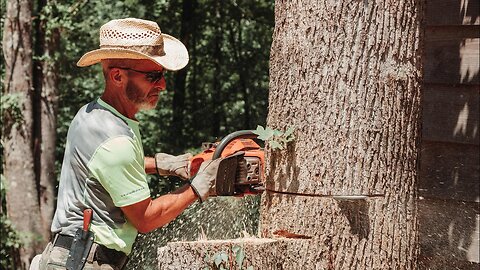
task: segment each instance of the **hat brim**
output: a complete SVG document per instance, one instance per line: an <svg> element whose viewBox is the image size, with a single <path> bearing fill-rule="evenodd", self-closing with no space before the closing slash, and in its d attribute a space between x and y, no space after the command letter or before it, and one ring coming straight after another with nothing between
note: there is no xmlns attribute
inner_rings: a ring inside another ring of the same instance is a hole
<svg viewBox="0 0 480 270"><path fill-rule="evenodd" d="M143 59L150 60L168 70L176 71L182 69L188 64L189 58L187 49L181 41L167 34L162 34L164 45L164 50L165 54L161 56L153 56L130 49L114 48L102 48L88 52L81 57L77 63L77 66L84 67L95 64L105 59Z"/></svg>

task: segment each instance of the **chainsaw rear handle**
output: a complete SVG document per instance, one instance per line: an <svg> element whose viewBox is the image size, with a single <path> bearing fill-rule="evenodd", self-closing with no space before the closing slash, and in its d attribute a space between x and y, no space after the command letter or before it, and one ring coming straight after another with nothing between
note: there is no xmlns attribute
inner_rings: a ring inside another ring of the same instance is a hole
<svg viewBox="0 0 480 270"><path fill-rule="evenodd" d="M216 148L214 153L212 157L212 161L220 157L225 147L232 141L236 139L254 139L258 137L258 135L252 132L254 131L251 130L241 130L232 133L223 138Z"/></svg>

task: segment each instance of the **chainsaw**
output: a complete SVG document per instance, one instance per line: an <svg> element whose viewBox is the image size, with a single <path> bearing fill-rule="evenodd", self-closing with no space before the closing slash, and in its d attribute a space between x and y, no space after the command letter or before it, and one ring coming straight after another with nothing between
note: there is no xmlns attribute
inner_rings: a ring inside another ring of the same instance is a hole
<svg viewBox="0 0 480 270"><path fill-rule="evenodd" d="M214 160L218 158L223 158L219 165L215 181L209 192L210 196L242 196L247 194L254 195L264 192L264 150L253 140L258 136L250 130L240 130L232 133L223 138L220 142L212 143L202 143L203 152L193 156L190 162L190 175L195 175L198 171L202 163L207 160Z"/></svg>

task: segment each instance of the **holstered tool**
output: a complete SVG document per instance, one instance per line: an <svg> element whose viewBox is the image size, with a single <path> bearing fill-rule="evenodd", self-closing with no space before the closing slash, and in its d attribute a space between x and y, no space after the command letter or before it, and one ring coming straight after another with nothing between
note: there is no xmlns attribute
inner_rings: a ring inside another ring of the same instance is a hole
<svg viewBox="0 0 480 270"><path fill-rule="evenodd" d="M83 213L83 227L77 230L74 237L72 245L70 249L66 264L66 270L79 270L83 269L91 248L94 242L94 233L89 230L93 214L92 209L85 209Z"/></svg>

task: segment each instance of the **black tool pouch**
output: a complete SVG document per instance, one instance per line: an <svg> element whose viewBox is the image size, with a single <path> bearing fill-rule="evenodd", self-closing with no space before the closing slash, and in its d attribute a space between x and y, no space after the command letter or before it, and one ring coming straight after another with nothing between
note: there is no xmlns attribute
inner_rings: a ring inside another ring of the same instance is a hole
<svg viewBox="0 0 480 270"><path fill-rule="evenodd" d="M75 234L69 253L66 264L66 270L81 270L84 266L91 249L94 242L94 233L91 231L89 229L93 214L93 210L87 208L84 212L84 219L83 228L78 229Z"/></svg>
<svg viewBox="0 0 480 270"><path fill-rule="evenodd" d="M73 241L68 257L66 264L66 270L79 270L83 269L91 248L94 242L94 233L90 231L85 232L82 229L78 229L74 237Z"/></svg>

